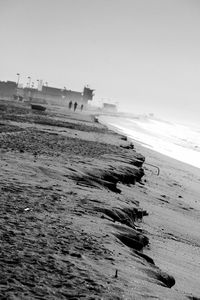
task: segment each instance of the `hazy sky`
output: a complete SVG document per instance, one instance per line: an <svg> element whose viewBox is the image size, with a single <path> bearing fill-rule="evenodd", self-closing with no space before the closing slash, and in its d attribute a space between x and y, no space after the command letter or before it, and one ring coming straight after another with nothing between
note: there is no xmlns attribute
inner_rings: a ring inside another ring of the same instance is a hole
<svg viewBox="0 0 200 300"><path fill-rule="evenodd" d="M180 120L200 122L200 0L195 0L0 0L0 80L16 80L16 73L20 72L22 83L27 83L27 76L31 76L35 82L39 77L51 85L81 91L84 85L88 84L96 90L95 100L108 99L114 102L119 102L120 109L135 113L153 112L158 116Z"/></svg>

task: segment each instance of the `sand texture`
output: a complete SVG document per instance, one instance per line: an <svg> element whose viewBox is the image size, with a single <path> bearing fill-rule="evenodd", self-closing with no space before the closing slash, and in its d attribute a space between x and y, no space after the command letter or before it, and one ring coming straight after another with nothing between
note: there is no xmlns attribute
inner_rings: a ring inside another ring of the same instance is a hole
<svg viewBox="0 0 200 300"><path fill-rule="evenodd" d="M200 171L137 145L133 145L121 135L109 130L104 126L96 122L94 117L84 114L78 114L50 108L44 113L32 111L26 106L0 101L0 150L1 160L0 183L0 233L1 237L0 252L0 299L145 299L199 299L200 289L200 236L199 232L200 208L199 193ZM158 166L161 173L157 177L157 169L147 164Z"/></svg>

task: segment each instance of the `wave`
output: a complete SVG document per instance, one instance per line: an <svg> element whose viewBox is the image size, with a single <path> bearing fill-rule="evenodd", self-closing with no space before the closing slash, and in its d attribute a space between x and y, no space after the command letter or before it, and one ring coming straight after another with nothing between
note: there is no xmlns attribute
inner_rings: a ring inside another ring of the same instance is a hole
<svg viewBox="0 0 200 300"><path fill-rule="evenodd" d="M146 117L136 118L128 118L116 117L102 116L99 118L100 122L101 122L123 134L127 135L131 140L139 142L143 146L173 158L180 161L184 162L196 167L200 168L200 130L197 128L179 124L151 118Z"/></svg>

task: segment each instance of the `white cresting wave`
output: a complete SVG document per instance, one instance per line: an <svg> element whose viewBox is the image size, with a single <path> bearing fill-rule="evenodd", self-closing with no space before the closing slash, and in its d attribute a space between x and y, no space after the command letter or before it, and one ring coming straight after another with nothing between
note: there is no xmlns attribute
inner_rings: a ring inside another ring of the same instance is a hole
<svg viewBox="0 0 200 300"><path fill-rule="evenodd" d="M167 122L159 120L147 118L128 118L105 116L101 116L99 119L100 122L105 124L110 127L127 136L134 141L134 140L146 147L163 154L196 167L200 169L200 129L183 125L177 123Z"/></svg>

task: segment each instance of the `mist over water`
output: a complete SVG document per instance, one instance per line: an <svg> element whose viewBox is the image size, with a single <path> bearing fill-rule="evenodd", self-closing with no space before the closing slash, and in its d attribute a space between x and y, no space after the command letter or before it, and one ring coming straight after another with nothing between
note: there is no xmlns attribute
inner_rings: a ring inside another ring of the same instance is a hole
<svg viewBox="0 0 200 300"><path fill-rule="evenodd" d="M163 154L196 167L200 168L200 129L196 128L192 126L187 126L172 122L168 122L156 119L144 117L132 118L113 117L107 116L102 116L98 119L103 123L122 133L127 136L134 141L134 140L146 147Z"/></svg>

